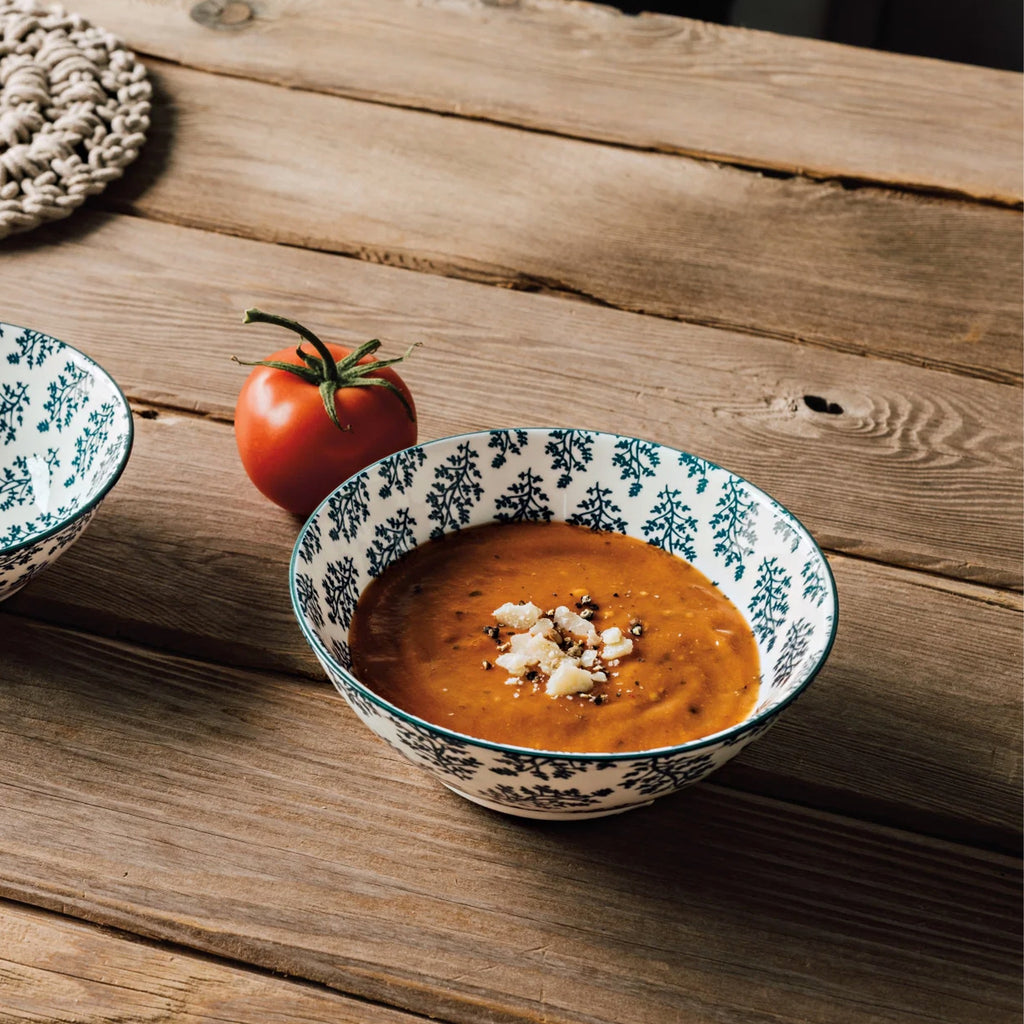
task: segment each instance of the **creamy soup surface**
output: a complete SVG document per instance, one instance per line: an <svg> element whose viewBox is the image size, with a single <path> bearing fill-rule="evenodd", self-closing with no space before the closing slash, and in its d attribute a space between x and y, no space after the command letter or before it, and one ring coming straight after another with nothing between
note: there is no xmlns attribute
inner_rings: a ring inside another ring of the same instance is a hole
<svg viewBox="0 0 1024 1024"><path fill-rule="evenodd" d="M757 701L760 668L755 639L744 617L716 586L688 562L640 540L563 523L517 523L473 527L418 546L372 581L361 598L349 632L354 675L370 689L407 713L476 738L542 750L577 752L625 752L673 745L715 732L746 719ZM536 635L543 636L544 665L523 663L522 651L537 649ZM550 683L563 683L588 689L552 695ZM560 655L566 665L555 675L551 669ZM504 607L509 624L494 612Z"/></svg>

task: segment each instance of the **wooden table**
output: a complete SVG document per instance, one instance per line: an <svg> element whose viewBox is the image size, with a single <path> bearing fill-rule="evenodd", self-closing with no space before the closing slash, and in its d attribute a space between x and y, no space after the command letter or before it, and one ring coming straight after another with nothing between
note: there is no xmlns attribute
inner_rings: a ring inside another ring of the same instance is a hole
<svg viewBox="0 0 1024 1024"><path fill-rule="evenodd" d="M229 0L79 0L73 8L128 41L149 67L155 89L154 123L142 156L122 180L67 220L0 244L1 318L52 333L91 353L117 377L135 408L137 441L129 467L80 544L0 611L0 1021L463 1022L1016 1022L1021 1002L1021 76L555 0ZM631 432L693 451L741 473L790 506L826 548L840 588L841 629L828 667L779 725L708 782L622 817L557 826L491 815L442 789L365 731L326 682L293 621L286 565L300 523L259 497L238 463L230 418L245 371L230 356L258 359L287 341L279 331L240 324L251 304L295 317L343 344L380 336L389 355L423 342L403 373L419 400L422 439L479 428L542 423Z"/></svg>

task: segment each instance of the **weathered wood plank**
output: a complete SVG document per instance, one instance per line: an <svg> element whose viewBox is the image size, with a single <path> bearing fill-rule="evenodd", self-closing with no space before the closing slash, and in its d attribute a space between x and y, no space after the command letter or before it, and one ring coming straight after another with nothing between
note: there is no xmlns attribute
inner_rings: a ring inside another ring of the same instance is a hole
<svg viewBox="0 0 1024 1024"><path fill-rule="evenodd" d="M414 341L425 342L402 371L417 394L423 438L482 428L536 423L612 430L657 439L719 462L765 488L804 519L821 542L836 550L990 584L1021 586L1022 413L1018 389L913 367L639 316L550 297L519 293L122 217L83 215L53 231L44 230L0 251L0 307L4 318L46 330L86 348L114 373L133 398L229 419L245 372L229 356L258 359L288 342L282 330L240 325L241 311L253 304L295 316L327 336L351 343L379 336L395 354ZM199 452L195 474L230 509L249 487L239 475L226 486L222 465ZM173 468L152 468L155 501L166 503L184 482L170 432L162 455ZM842 414L815 412L804 396L823 398ZM226 439L222 444L224 465L237 466ZM567 400L566 376L582 380Z"/></svg>
<svg viewBox="0 0 1024 1024"><path fill-rule="evenodd" d="M832 176L951 191L1008 203L1022 199L1021 76L1013 74L659 16L626 17L607 7L540 0L500 3L423 0L415 4L376 0L313 0L298 6L279 0L265 0L257 5L184 2L180 0L81 0L76 9L126 37L137 50L184 64L314 90L514 124L564 134L818 176Z"/></svg>
<svg viewBox="0 0 1024 1024"><path fill-rule="evenodd" d="M311 1024L328 1021L367 1024L413 1024L422 1019L362 1001L357 1002L315 986L237 967L176 948L167 948L24 905L0 900L0 1024L46 1021L50 1024L110 1024L113 1020L138 1024L207 1024L215 1020L224 1024Z"/></svg>
<svg viewBox="0 0 1024 1024"><path fill-rule="evenodd" d="M543 1020L627 1024L737 1018L755 1022L1015 1021L1020 999L1019 861L811 812L707 783L627 816L571 825L529 825L482 811L431 782L361 728L330 688L162 655L24 621L0 632L4 684L0 691L0 855L5 865L1 895L300 977L394 1006L461 1022Z"/></svg>
<svg viewBox="0 0 1024 1024"><path fill-rule="evenodd" d="M1010 849L1019 847L1021 794L1019 678L1020 596L834 557L841 604L839 634L829 664L799 706L747 760L736 784L782 797L790 795L824 808L846 809L897 825L912 821L924 832ZM224 663L298 673L320 681L324 676L296 626L288 597L287 566L299 522L264 501L243 477L227 425L163 412L154 420L138 420L136 450L122 480L75 548L3 606L9 611Z"/></svg>
<svg viewBox="0 0 1024 1024"><path fill-rule="evenodd" d="M496 284L569 292L625 309L753 332L1015 382L1021 381L1022 238L1018 211L797 180L780 180L679 157L609 146L278 87L161 64L154 68L158 98L154 127L137 167L96 201L143 216Z"/></svg>

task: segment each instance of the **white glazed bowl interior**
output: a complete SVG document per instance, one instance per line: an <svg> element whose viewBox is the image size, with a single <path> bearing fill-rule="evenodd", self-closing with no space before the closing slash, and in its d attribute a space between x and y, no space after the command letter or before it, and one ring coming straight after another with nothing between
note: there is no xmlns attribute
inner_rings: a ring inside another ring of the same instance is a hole
<svg viewBox="0 0 1024 1024"><path fill-rule="evenodd" d="M527 428L488 431L437 440L396 453L348 479L312 514L296 541L291 564L291 596L300 627L329 677L360 718L380 736L461 795L494 809L530 817L581 818L622 811L694 782L718 768L767 727L809 684L830 654L837 622L837 595L828 562L805 528L785 508L747 481L699 457L645 440L584 430ZM477 740L411 716L378 697L352 675L347 633L358 598L370 580L419 543L472 525L525 519L567 521L637 537L688 559L720 588L746 616L757 640L762 667L757 707L748 720L716 735L657 750L613 754L572 754L535 750Z"/></svg>
<svg viewBox="0 0 1024 1024"><path fill-rule="evenodd" d="M134 438L131 409L115 381L89 357L57 339L31 329L0 323L0 600L11 595L77 540L102 500L118 480L128 460Z"/></svg>

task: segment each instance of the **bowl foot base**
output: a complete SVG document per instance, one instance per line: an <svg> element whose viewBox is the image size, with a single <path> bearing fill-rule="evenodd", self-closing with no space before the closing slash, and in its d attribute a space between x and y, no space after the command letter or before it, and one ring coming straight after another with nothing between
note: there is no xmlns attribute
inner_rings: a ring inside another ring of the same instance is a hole
<svg viewBox="0 0 1024 1024"><path fill-rule="evenodd" d="M466 793L441 780L443 785L457 795L486 809L507 815L537 820L568 821L586 820L614 815L650 805L653 799L638 803L633 803L607 808L583 808L576 810L543 809L508 805L486 800L478 796Z"/></svg>

